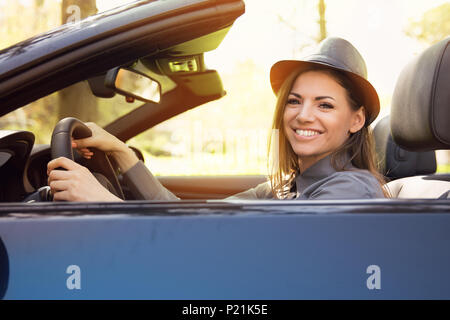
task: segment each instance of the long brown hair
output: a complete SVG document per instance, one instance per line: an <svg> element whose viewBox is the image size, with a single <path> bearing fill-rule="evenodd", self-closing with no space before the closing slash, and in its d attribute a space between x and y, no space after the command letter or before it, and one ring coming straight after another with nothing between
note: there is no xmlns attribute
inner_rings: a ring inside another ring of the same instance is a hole
<svg viewBox="0 0 450 320"><path fill-rule="evenodd" d="M298 157L292 148L287 138L283 123L283 118L287 100L293 84L300 74L311 70L323 72L329 75L347 91L347 98L352 110L357 111L362 105L357 89L349 79L342 73L336 70L324 67L315 67L313 68L303 69L294 71L288 76L279 90L273 119L272 128L268 143L269 147L268 149L269 161L268 167L269 171L269 180L274 198L279 199L284 199L288 196L296 175L299 170ZM331 154L331 164L336 171L344 171L349 162L356 168L368 170L378 181L383 191L385 197L389 197L389 193L383 186L385 182L384 177L377 170L373 135L368 123L369 115L366 108L366 123L359 131L352 133L343 145ZM347 162L341 161L348 158L347 154L350 156Z"/></svg>

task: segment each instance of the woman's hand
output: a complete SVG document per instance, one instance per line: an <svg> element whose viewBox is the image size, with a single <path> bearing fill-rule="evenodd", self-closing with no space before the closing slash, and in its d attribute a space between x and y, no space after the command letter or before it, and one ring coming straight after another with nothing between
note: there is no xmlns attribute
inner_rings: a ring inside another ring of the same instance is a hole
<svg viewBox="0 0 450 320"><path fill-rule="evenodd" d="M84 139L72 139L72 148L76 148L77 150L84 158L89 159L93 156L93 152L88 147L93 147L105 152L114 157L122 172L125 172L139 161L139 160L131 149L123 142L96 124L91 122L85 123L92 131L92 136Z"/></svg>
<svg viewBox="0 0 450 320"><path fill-rule="evenodd" d="M91 173L88 169L65 157L60 157L49 162L47 166L48 182L52 192L54 200L79 201L123 201L115 196L102 186L98 181ZM67 171L55 169L60 167L66 169Z"/></svg>
<svg viewBox="0 0 450 320"><path fill-rule="evenodd" d="M128 147L120 140L100 127L96 124L92 122L88 122L84 124L92 131L92 136L87 138L81 139L72 139L72 147L77 148L80 153L86 158L90 158L93 154L89 149L89 147L93 147L105 152L113 154L113 153L124 152Z"/></svg>

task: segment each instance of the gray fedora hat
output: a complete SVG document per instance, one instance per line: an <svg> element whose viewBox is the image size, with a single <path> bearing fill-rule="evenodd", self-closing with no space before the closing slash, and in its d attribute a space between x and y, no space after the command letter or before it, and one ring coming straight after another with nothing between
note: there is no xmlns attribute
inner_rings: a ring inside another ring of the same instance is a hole
<svg viewBox="0 0 450 320"><path fill-rule="evenodd" d="M366 124L370 124L377 116L380 109L380 105L378 95L375 89L367 79L367 71L365 62L361 55L353 45L346 40L335 37L331 37L325 39L321 42L317 52L300 60L282 60L275 63L272 67L270 73L270 78L272 89L276 95L287 77L294 71L299 72L306 70L312 69L316 66L327 67L341 72L347 76L349 80L353 83L354 87L358 92L356 93L360 98L369 115L369 119L366 119Z"/></svg>

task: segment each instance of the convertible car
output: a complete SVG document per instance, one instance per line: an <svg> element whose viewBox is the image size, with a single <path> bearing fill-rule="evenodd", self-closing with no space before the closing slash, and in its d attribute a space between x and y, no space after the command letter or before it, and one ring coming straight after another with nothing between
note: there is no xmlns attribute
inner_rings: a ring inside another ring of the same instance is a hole
<svg viewBox="0 0 450 320"><path fill-rule="evenodd" d="M225 200L227 196L243 191L265 180L264 176L157 177L161 183L183 200L174 202L140 200L124 183L115 163L105 154L97 151L90 161L79 157L70 147L70 137L88 136L90 132L71 114L52 128L38 128L52 133L51 143L35 143L36 131L0 127L0 297L7 299L358 299L450 299L450 174L436 174L435 149L450 149L450 37L430 47L406 65L397 82L389 118L379 121L375 129L381 172L389 178L390 199L322 201L274 201ZM135 2L50 31L0 51L0 116L5 117L37 100L75 84L85 84L89 89L86 94L107 100L118 97L131 103L119 116L104 111L104 128L125 142L150 128L186 111L224 96L225 90L218 72L206 68L204 53L217 48L233 24L246 11L242 0L136 1ZM126 201L122 203L53 202L47 184L46 165L53 157L66 156L86 166L110 190ZM55 108L48 106L40 112L45 117L54 116ZM143 152L134 147L137 155L144 161Z"/></svg>

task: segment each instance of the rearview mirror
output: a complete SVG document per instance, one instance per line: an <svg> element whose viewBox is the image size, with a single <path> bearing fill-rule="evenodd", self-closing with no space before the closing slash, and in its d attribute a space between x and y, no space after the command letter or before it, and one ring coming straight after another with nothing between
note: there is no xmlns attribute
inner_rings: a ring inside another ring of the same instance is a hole
<svg viewBox="0 0 450 320"><path fill-rule="evenodd" d="M125 96L128 98L133 98L141 101L148 102L159 103L161 98L161 87L159 82L146 75L131 69L123 68L115 68L107 72L105 79L105 86L112 89L117 93Z"/></svg>

